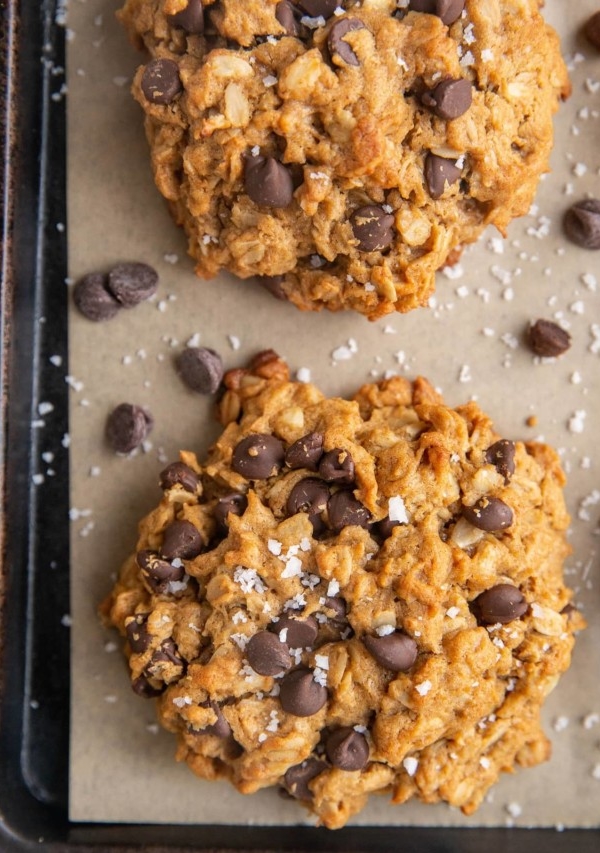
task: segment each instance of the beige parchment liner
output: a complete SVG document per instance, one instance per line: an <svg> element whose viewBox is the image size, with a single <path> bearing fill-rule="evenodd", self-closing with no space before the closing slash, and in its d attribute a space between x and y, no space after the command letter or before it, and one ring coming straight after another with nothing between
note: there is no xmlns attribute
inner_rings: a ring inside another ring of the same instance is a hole
<svg viewBox="0 0 600 853"><path fill-rule="evenodd" d="M135 545L138 519L158 502L157 473L185 447L202 455L219 431L212 417L212 400L188 393L174 372L173 357L192 336L221 353L227 368L241 364L259 350L271 346L287 359L293 372L306 367L325 393L343 395L389 371L430 377L454 406L474 396L492 417L499 432L509 438L542 438L559 449L569 477L566 496L573 520L567 578L590 624L576 645L573 665L548 700L544 715L554 754L549 763L502 778L479 811L469 819L450 807L413 804L392 807L385 797L375 797L353 824L596 826L600 823L600 570L598 558L600 506L600 255L568 244L559 224L565 207L587 193L600 198L600 55L578 35L582 23L599 7L596 1L547 0L545 15L560 31L571 69L574 95L558 114L551 174L542 182L531 214L513 223L501 250L492 233L466 252L452 277L440 273L433 306L371 324L357 314L302 314L252 285L224 276L206 284L195 279L182 237L152 183L140 110L128 93L132 74L140 61L113 16L119 0L71 0L68 11L68 230L71 280L123 260L144 260L161 274L158 297L103 324L93 324L73 312L70 321L72 581L72 715L70 777L70 816L74 821L293 824L307 821L305 810L270 791L244 798L225 783L205 783L174 761L175 738L156 727L153 704L131 692L118 637L100 626L95 609L112 584L117 568ZM106 413L123 401L146 405L154 414L155 426L145 451L128 458L116 457L103 443ZM573 346L562 358L539 363L523 343L522 334L530 319L559 318L572 332ZM534 414L537 426L525 423Z"/></svg>

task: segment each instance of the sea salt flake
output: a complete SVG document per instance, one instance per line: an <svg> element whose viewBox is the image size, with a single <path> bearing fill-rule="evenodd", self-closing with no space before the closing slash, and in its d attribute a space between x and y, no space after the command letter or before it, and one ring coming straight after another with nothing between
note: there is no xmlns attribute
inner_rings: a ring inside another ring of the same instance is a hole
<svg viewBox="0 0 600 853"><path fill-rule="evenodd" d="M506 810L511 817L515 818L519 817L522 813L522 808L520 804L516 802L511 802L506 805Z"/></svg>
<svg viewBox="0 0 600 853"><path fill-rule="evenodd" d="M327 592L327 597L336 597L340 590L339 582L335 579L331 579L328 585Z"/></svg>
<svg viewBox="0 0 600 853"><path fill-rule="evenodd" d="M457 616L458 616L460 612L460 608L456 607L457 606L452 606L446 610L446 614L449 618L453 619Z"/></svg>
<svg viewBox="0 0 600 853"><path fill-rule="evenodd" d="M584 717L583 721L582 721L584 729L590 730L596 725L600 722L600 714L593 712Z"/></svg>
<svg viewBox="0 0 600 853"><path fill-rule="evenodd" d="M400 496L392 496L388 502L388 513L390 521L396 521L402 524L406 524L409 522L409 518L403 498Z"/></svg>
<svg viewBox="0 0 600 853"><path fill-rule="evenodd" d="M558 716L554 721L553 725L554 731L559 732L564 731L568 727L569 723L569 718L565 716Z"/></svg>
<svg viewBox="0 0 600 853"><path fill-rule="evenodd" d="M329 670L329 657L326 655L315 654L315 658L314 658L316 666L324 670Z"/></svg>
<svg viewBox="0 0 600 853"><path fill-rule="evenodd" d="M418 759L412 756L408 756L402 762L403 766L407 773L410 777L414 776L417 770L419 764Z"/></svg>
<svg viewBox="0 0 600 853"><path fill-rule="evenodd" d="M395 625L389 624L385 624L378 626L375 630L376 634L381 637L390 635L395 632Z"/></svg>
<svg viewBox="0 0 600 853"><path fill-rule="evenodd" d="M584 422L587 414L585 410L578 410L573 413L568 422L569 431L575 434L581 434L584 430Z"/></svg>
<svg viewBox="0 0 600 853"><path fill-rule="evenodd" d="M285 569L282 571L281 576L283 578L288 578L300 576L302 573L302 562L298 557L294 556L290 556L287 561Z"/></svg>
<svg viewBox="0 0 600 853"><path fill-rule="evenodd" d="M479 760L480 766L484 768L484 769L488 769L490 766L490 761L487 757L483 756L481 756Z"/></svg>
<svg viewBox="0 0 600 853"><path fill-rule="evenodd" d="M263 593L266 591L266 585L255 570L239 566L234 570L234 581L239 584L243 592L248 593L252 592Z"/></svg>
<svg viewBox="0 0 600 853"><path fill-rule="evenodd" d="M268 539L267 545L269 552L276 556L280 555L282 551L282 547L283 547L281 542L275 539Z"/></svg>
<svg viewBox="0 0 600 853"><path fill-rule="evenodd" d="M422 696L424 696L428 694L432 687L432 683L428 680L426 680L415 686L416 691Z"/></svg>

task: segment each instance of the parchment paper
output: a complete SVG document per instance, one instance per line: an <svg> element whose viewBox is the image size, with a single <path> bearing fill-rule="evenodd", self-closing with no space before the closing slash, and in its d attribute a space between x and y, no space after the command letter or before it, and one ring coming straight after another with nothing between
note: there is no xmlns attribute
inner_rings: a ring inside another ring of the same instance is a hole
<svg viewBox="0 0 600 853"><path fill-rule="evenodd" d="M271 346L288 359L293 373L303 366L327 394L349 394L364 382L393 371L429 377L454 405L476 397L502 435L513 438L542 438L560 449L569 477L567 496L573 519L571 539L575 551L567 564L568 580L591 626L578 639L573 666L549 699L543 716L554 747L550 763L503 778L473 818L445 806L390 806L385 797L374 797L355 824L594 826L600 822L600 619L598 544L600 505L598 418L600 414L600 273L599 254L568 244L559 224L566 206L587 194L600 198L600 56L577 33L597 5L596 0L546 2L546 15L561 33L572 71L573 95L558 114L551 174L543 181L531 214L512 224L506 242L491 233L466 253L451 275L439 273L436 297L429 308L371 323L356 314L303 314L252 285L224 276L210 283L196 280L183 240L152 183L140 110L129 94L130 77L142 59L130 46L113 16L118 0L71 0L68 17L68 227L71 280L123 260L144 260L160 272L159 297L103 324L92 324L73 311L70 323L72 580L72 710L70 814L73 821L208 823L292 824L307 820L304 809L269 792L243 798L225 783L205 783L173 760L175 738L156 726L153 704L132 693L117 636L101 627L95 609L110 588L120 564L135 545L137 520L158 502L157 474L183 447L203 453L219 431L212 417L213 400L189 393L174 373L173 357L192 336L221 353L227 368L242 364L257 351ZM124 401L148 406L157 422L145 449L130 458L116 457L102 441L107 412ZM572 348L561 359L539 362L524 345L522 335L530 319L560 319L572 332Z"/></svg>

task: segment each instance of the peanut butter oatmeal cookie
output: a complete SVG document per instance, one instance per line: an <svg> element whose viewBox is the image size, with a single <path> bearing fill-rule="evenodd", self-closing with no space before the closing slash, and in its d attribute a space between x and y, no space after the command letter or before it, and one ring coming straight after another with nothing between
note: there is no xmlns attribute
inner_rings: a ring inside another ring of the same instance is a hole
<svg viewBox="0 0 600 853"><path fill-rule="evenodd" d="M457 259L461 246L475 240L490 223L503 232L509 222L529 209L540 175L547 170L552 140L552 114L570 89L556 34L542 19L537 0L232 0L127 0L119 15L135 44L146 48L152 57L136 74L132 92L143 108L155 179L177 222L185 228L198 276L209 279L223 268L242 278L257 276L276 295L303 309L353 309L371 318L424 305L433 291L436 269Z"/></svg>
<svg viewBox="0 0 600 853"><path fill-rule="evenodd" d="M134 692L157 699L159 722L178 737L177 757L204 779L227 778L242 794L277 785L304 804L325 827L338 828L362 808L371 792L385 793L397 804L415 797L429 804L444 800L471 815L501 773L549 759L550 745L540 726L540 706L570 662L575 632L585 626L561 577L569 521L562 495L564 478L556 453L544 444L515 442L500 437L474 402L451 410L425 379L394 378L362 387L353 400L326 397L313 385L290 381L285 363L268 350L246 369L227 372L219 413L225 429L201 465L193 452L184 452L160 474L161 502L141 523L138 545L100 611L124 636Z"/></svg>

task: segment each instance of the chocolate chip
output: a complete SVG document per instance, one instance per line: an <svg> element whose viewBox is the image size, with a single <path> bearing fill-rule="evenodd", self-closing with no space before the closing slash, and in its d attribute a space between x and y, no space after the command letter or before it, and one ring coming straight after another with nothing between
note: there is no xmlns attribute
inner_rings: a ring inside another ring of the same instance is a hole
<svg viewBox="0 0 600 853"><path fill-rule="evenodd" d="M369 747L366 737L352 727L348 726L332 732L327 739L325 747L327 755L333 766L346 771L353 771L362 770L368 764L369 756Z"/></svg>
<svg viewBox="0 0 600 853"><path fill-rule="evenodd" d="M312 800L313 794L307 784L327 769L327 764L323 761L315 757L311 756L302 763L289 768L285 773L283 783L286 789L291 796L297 799L304 800Z"/></svg>
<svg viewBox="0 0 600 853"><path fill-rule="evenodd" d="M336 8L341 7L343 8L344 4L342 0L301 0L299 5L304 9L308 16L315 18L320 17L327 19L332 16Z"/></svg>
<svg viewBox="0 0 600 853"><path fill-rule="evenodd" d="M151 636L147 630L147 622L149 613L136 613L125 626L127 639L132 652L137 653L142 653L147 650L151 642Z"/></svg>
<svg viewBox="0 0 600 853"><path fill-rule="evenodd" d="M494 586L482 593L471 603L479 624L486 625L501 623L502 624L508 623L522 616L528 608L528 604L520 590L512 584L505 583Z"/></svg>
<svg viewBox="0 0 600 853"><path fill-rule="evenodd" d="M284 463L285 451L282 442L274 436L267 434L258 434L254 433L247 436L238 443L233 452L231 467L237 473L248 479L266 479L277 474Z"/></svg>
<svg viewBox="0 0 600 853"><path fill-rule="evenodd" d="M197 493L199 488L200 482L199 477L193 469L184 463L180 462L174 462L169 465L160 473L159 478L160 488L165 491L175 487L180 487L193 494Z"/></svg>
<svg viewBox="0 0 600 853"><path fill-rule="evenodd" d="M281 301L287 301L288 297L285 291L283 290L282 285L285 279L283 275L278 275L274 276L257 276L256 279L258 283L262 286L277 299Z"/></svg>
<svg viewBox="0 0 600 853"><path fill-rule="evenodd" d="M286 452L285 457L285 464L292 469L305 468L312 471L316 471L320 460L323 454L323 444L324 438L322 433L316 432L312 432L300 438L291 445Z"/></svg>
<svg viewBox="0 0 600 853"><path fill-rule="evenodd" d="M430 152L426 157L424 171L425 179L430 196L434 199L440 198L446 190L446 184L451 185L457 181L461 174L461 169L456 165L456 161L438 156Z"/></svg>
<svg viewBox="0 0 600 853"><path fill-rule="evenodd" d="M348 17L341 19L334 23L329 32L328 37L328 46L331 56L334 61L337 59L349 65L356 66L360 65L359 60L355 53L344 37L350 32L365 29L365 25L357 18Z"/></svg>
<svg viewBox="0 0 600 853"><path fill-rule="evenodd" d="M339 533L344 527L352 525L368 528L371 520L371 515L365 506L356 499L350 491L346 490L341 490L332 495L329 500L327 508L330 526L334 531Z"/></svg>
<svg viewBox="0 0 600 853"><path fill-rule="evenodd" d="M285 712L300 717L310 716L318 712L325 704L329 696L326 688L315 681L311 670L305 667L300 667L286 674L280 682L280 692L279 696L282 707Z"/></svg>
<svg viewBox="0 0 600 853"><path fill-rule="evenodd" d="M141 89L146 99L152 103L162 105L170 104L183 90L177 63L172 60L164 58L157 58L150 61L144 69L141 80Z"/></svg>
<svg viewBox="0 0 600 853"><path fill-rule="evenodd" d="M269 630L280 636L281 631L286 630L285 642L288 647L293 649L304 648L309 648L313 646L318 634L318 624L314 616L310 615L304 619L294 618L288 615L282 615L277 621L269 625Z"/></svg>
<svg viewBox="0 0 600 853"><path fill-rule="evenodd" d="M215 722L204 727L201 731L204 734L208 734L213 735L222 739L228 738L231 734L231 729L229 724L223 714L220 706L216 701L209 700L201 703L201 707L207 708L211 708L216 715L217 718Z"/></svg>
<svg viewBox="0 0 600 853"><path fill-rule="evenodd" d="M191 521L183 519L172 521L165 529L163 536L163 541L160 551L160 556L168 561L177 558L191 560L204 551L204 542L199 532Z"/></svg>
<svg viewBox="0 0 600 853"><path fill-rule="evenodd" d="M108 290L107 281L107 276L99 273L92 273L85 276L76 283L73 290L73 300L76 307L86 318L95 322L101 322L112 318L119 312L121 305Z"/></svg>
<svg viewBox="0 0 600 853"><path fill-rule="evenodd" d="M600 249L600 200L594 199L584 199L571 206L566 212L563 219L563 228L566 235L572 242L583 248L593 250Z"/></svg>
<svg viewBox="0 0 600 853"><path fill-rule="evenodd" d="M169 664L183 668L184 662L179 653L176 645L173 640L169 638L163 641L158 649L153 654L147 668L148 674L153 677L160 677L162 668L161 664Z"/></svg>
<svg viewBox="0 0 600 853"><path fill-rule="evenodd" d="M116 265L110 271L108 275L108 288L117 301L125 308L133 307L150 298L156 292L158 283L158 273L149 265L139 262L130 262Z"/></svg>
<svg viewBox="0 0 600 853"><path fill-rule="evenodd" d="M329 488L320 480L316 478L304 478L295 485L289 494L286 506L287 514L291 516L299 512L304 512L311 516L318 514L324 511L327 507L330 494Z"/></svg>
<svg viewBox="0 0 600 853"><path fill-rule="evenodd" d="M354 482L355 467L353 460L348 451L340 448L336 448L324 454L319 464L319 474L326 482L334 482L340 484L350 484Z"/></svg>
<svg viewBox="0 0 600 853"><path fill-rule="evenodd" d="M299 35L299 27L296 18L294 5L288 0L283 0L279 2L275 8L275 16L277 20L285 30L287 35L295 37Z"/></svg>
<svg viewBox="0 0 600 853"><path fill-rule="evenodd" d="M213 394L218 390L223 376L223 364L220 355L212 349L203 347L187 347L177 356L176 363L177 371L186 386L197 393L204 394Z"/></svg>
<svg viewBox="0 0 600 853"><path fill-rule="evenodd" d="M443 23L450 25L458 19L464 10L465 0L410 0L409 9L413 11L428 13L440 17Z"/></svg>
<svg viewBox="0 0 600 853"><path fill-rule="evenodd" d="M589 18L586 22L583 29L584 34L590 43L600 51L600 11L598 11Z"/></svg>
<svg viewBox="0 0 600 853"><path fill-rule="evenodd" d="M245 648L245 654L251 667L259 674L267 676L275 676L287 671L292 664L288 645L280 640L278 636L268 631L260 631L252 636Z"/></svg>
<svg viewBox="0 0 600 853"><path fill-rule="evenodd" d="M495 466L499 474L504 477L506 484L515 470L515 455L516 447L514 442L506 439L500 439L488 448L485 455L486 462Z"/></svg>
<svg viewBox="0 0 600 853"><path fill-rule="evenodd" d="M498 532L510 527L513 521L513 513L508 505L498 498L485 496L476 501L475 505L463 507L463 516L474 526L487 532Z"/></svg>
<svg viewBox="0 0 600 853"><path fill-rule="evenodd" d="M354 236L359 241L358 249L366 252L381 251L389 247L394 238L393 226L394 222L394 217L391 213L387 213L380 207L376 205L366 205L355 210L349 218Z"/></svg>
<svg viewBox="0 0 600 853"><path fill-rule="evenodd" d="M380 665L394 672L402 672L410 669L416 660L418 648L414 639L399 630L393 633L382 636L365 635L362 639L364 646Z"/></svg>
<svg viewBox="0 0 600 853"><path fill-rule="evenodd" d="M172 26L184 29L188 34L201 35L204 31L204 20L202 0L188 0L187 6L183 10L172 15L167 16L167 20Z"/></svg>
<svg viewBox="0 0 600 853"><path fill-rule="evenodd" d="M134 680L133 680L131 685L134 692L139 696L143 698L155 698L161 695L167 687L163 684L157 688L153 687L146 676L142 674Z"/></svg>
<svg viewBox="0 0 600 853"><path fill-rule="evenodd" d="M335 615L329 618L332 622L340 624L347 624L347 603L341 596L328 596L325 601L325 607L331 610L333 610Z"/></svg>
<svg viewBox="0 0 600 853"><path fill-rule="evenodd" d="M461 116L470 108L472 101L472 86L470 81L465 78L455 79L449 78L440 82L429 92L423 95L422 100L436 115L445 120L452 120Z"/></svg>
<svg viewBox="0 0 600 853"><path fill-rule="evenodd" d="M537 355L544 357L555 357L563 354L571 347L571 338L568 332L552 321L539 319L528 328L528 341L531 348Z"/></svg>
<svg viewBox="0 0 600 853"><path fill-rule="evenodd" d="M122 403L114 409L108 417L106 424L105 434L108 442L115 452L125 454L129 453L141 445L151 431L153 424L153 419L149 412L138 405L126 403Z"/></svg>
<svg viewBox="0 0 600 853"><path fill-rule="evenodd" d="M292 178L288 169L273 157L266 157L260 155L246 157L244 178L246 193L256 205L278 208L286 208L292 203L294 189Z"/></svg>
<svg viewBox="0 0 600 853"><path fill-rule="evenodd" d="M178 582L182 580L185 573L183 566L174 566L166 560L161 558L158 552L147 549L139 551L136 555L136 561L141 571L143 577L151 589L158 594L165 594L168 590L169 584L174 581Z"/></svg>
<svg viewBox="0 0 600 853"><path fill-rule="evenodd" d="M220 527L226 530L228 527L228 518L229 512L240 517L245 512L248 503L246 495L239 493L231 493L219 499L213 511L214 517Z"/></svg>
<svg viewBox="0 0 600 853"><path fill-rule="evenodd" d="M395 520L394 521L390 520L389 516L386 517L375 523L372 528L372 531L379 540L384 541L391 536L394 529L401 523Z"/></svg>

